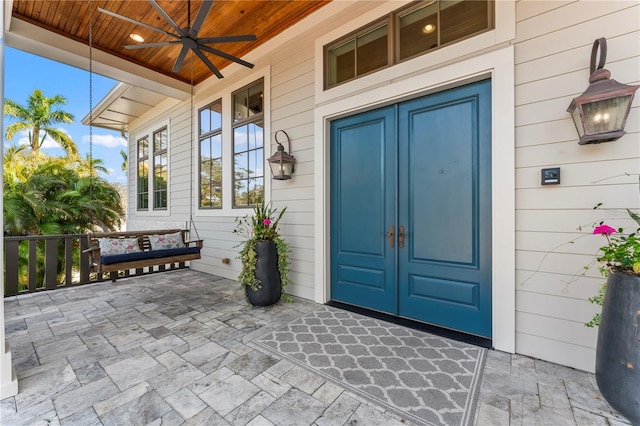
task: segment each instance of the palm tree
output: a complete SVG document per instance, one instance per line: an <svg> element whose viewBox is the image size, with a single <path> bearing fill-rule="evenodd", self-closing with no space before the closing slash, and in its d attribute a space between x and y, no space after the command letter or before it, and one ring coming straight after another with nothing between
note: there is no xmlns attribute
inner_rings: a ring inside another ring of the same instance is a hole
<svg viewBox="0 0 640 426"><path fill-rule="evenodd" d="M35 89L32 94L28 97L26 106L21 105L10 99L6 99L4 105L4 114L17 120L16 122L7 126L6 140L11 141L17 132L24 131L29 131L29 141L32 151L38 152L47 135L65 149L68 155L76 156L78 152L77 147L69 135L53 127L57 124L74 122L74 116L67 112L54 108L58 105L66 105L66 98L60 95L52 97L45 97L40 89ZM44 133L41 138L40 133Z"/></svg>
<svg viewBox="0 0 640 426"><path fill-rule="evenodd" d="M120 226L124 213L118 189L97 175L97 171L105 169L101 161L97 159L89 160L49 157L42 155L24 155L24 148L9 149L4 153L4 235L41 235L65 233L82 233L92 230L114 230Z"/></svg>

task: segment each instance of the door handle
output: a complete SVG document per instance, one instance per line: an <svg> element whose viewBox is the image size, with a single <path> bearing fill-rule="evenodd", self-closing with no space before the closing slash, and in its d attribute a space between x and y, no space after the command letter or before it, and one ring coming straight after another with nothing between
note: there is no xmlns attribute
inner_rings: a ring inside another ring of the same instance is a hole
<svg viewBox="0 0 640 426"><path fill-rule="evenodd" d="M398 242L398 247L400 248L404 248L405 236L404 227L402 226L399 227Z"/></svg>
<svg viewBox="0 0 640 426"><path fill-rule="evenodd" d="M393 225L392 224L389 228L389 232L386 235L388 236L389 246L389 247L393 248L394 246L395 236L395 232L394 234L395 229Z"/></svg>

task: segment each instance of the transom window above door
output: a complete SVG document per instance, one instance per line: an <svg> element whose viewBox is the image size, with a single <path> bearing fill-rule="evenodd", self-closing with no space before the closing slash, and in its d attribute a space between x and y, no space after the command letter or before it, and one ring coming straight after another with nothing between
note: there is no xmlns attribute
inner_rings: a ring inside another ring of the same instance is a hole
<svg viewBox="0 0 640 426"><path fill-rule="evenodd" d="M493 0L432 0L415 2L359 29L356 31L325 46L324 50L325 78L325 89L330 88L382 69L489 30L494 27Z"/></svg>

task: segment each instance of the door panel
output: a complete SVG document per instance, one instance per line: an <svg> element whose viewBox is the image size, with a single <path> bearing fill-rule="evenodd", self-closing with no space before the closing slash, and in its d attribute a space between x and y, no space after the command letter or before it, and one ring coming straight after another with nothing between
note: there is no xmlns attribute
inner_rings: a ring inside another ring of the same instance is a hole
<svg viewBox="0 0 640 426"><path fill-rule="evenodd" d="M332 166L331 181L331 241L332 263L332 298L357 305L397 314L397 298L395 260L395 249L389 246L385 231L395 223L396 165L397 160L395 130L395 107L390 107L335 121L331 125L331 162Z"/></svg>
<svg viewBox="0 0 640 426"><path fill-rule="evenodd" d="M491 85L487 80L331 122L331 293L332 299L487 337L491 335ZM390 226L394 227L395 234L391 242L387 234ZM402 229L405 236L403 245L399 236Z"/></svg>
<svg viewBox="0 0 640 426"><path fill-rule="evenodd" d="M406 250L399 249L398 276L400 315L483 336L491 336L491 273L490 148L490 83L487 81L454 89L401 104L399 108L399 163L407 166L399 172L400 201L399 208L399 224L407 224L408 233Z"/></svg>

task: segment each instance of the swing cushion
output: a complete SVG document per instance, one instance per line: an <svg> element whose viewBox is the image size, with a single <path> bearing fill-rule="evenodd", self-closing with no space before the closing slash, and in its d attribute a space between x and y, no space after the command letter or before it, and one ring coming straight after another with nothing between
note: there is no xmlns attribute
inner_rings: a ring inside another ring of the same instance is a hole
<svg viewBox="0 0 640 426"><path fill-rule="evenodd" d="M99 238L98 243L100 248L101 254L106 256L113 255L135 253L141 251L139 247L138 240L137 238Z"/></svg>
<svg viewBox="0 0 640 426"><path fill-rule="evenodd" d="M159 250L179 248L185 247L181 231L170 234L157 234L149 235L148 237L152 250Z"/></svg>
<svg viewBox="0 0 640 426"><path fill-rule="evenodd" d="M179 248L166 249L145 251L133 253L109 255L105 255L101 256L101 263L104 265L141 260L160 258L183 255L190 254L196 254L200 253L200 247L181 247Z"/></svg>

